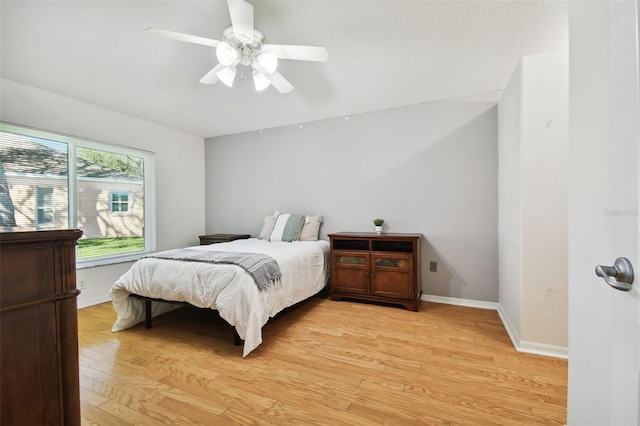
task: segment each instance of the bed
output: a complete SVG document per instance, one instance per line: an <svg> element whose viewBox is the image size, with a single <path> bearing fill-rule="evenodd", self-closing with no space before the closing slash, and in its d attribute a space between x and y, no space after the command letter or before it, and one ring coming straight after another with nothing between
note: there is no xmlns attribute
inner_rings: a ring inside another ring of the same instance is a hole
<svg viewBox="0 0 640 426"><path fill-rule="evenodd" d="M282 277L261 290L252 276L246 269L236 264L215 264L196 261L148 257L139 260L115 282L110 291L117 319L112 328L114 332L124 330L145 321L145 298L151 299L151 316L154 317L180 307L173 302L185 302L198 307L216 309L222 318L235 328L237 335L244 341L243 358L262 343L262 328L270 318L287 308L313 296L325 288L329 278L329 242L324 240L310 241L271 241L267 239L251 238L224 243L189 247L189 253L206 256L218 256L224 253L252 253L266 256L277 262Z"/></svg>

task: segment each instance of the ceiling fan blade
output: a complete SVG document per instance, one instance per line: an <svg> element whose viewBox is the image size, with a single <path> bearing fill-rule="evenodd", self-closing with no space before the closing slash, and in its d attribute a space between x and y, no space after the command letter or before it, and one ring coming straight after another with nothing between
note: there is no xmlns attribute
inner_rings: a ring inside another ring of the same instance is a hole
<svg viewBox="0 0 640 426"><path fill-rule="evenodd" d="M294 88L278 71L274 71L273 73L269 74L266 73L264 74L271 83L273 87L281 93L287 93L291 92Z"/></svg>
<svg viewBox="0 0 640 426"><path fill-rule="evenodd" d="M215 47L221 42L216 40L182 33L159 29L151 27L146 29L146 31L152 34L161 36L166 38L192 43L213 47Z"/></svg>
<svg viewBox="0 0 640 426"><path fill-rule="evenodd" d="M234 34L243 38L240 42L247 43L252 43L254 36L254 9L251 4L243 0L227 0L231 20Z"/></svg>
<svg viewBox="0 0 640 426"><path fill-rule="evenodd" d="M226 66L222 64L218 64L206 74L198 81L203 84L213 84L217 82L219 78L218 79L217 73L224 68Z"/></svg>
<svg viewBox="0 0 640 426"><path fill-rule="evenodd" d="M291 92L294 88L277 70L269 74L264 68L259 62L260 61L255 60L252 64L252 66L265 76L269 81L273 87L281 93L287 93Z"/></svg>
<svg viewBox="0 0 640 426"><path fill-rule="evenodd" d="M283 59L300 60L322 62L326 62L328 58L328 52L326 48L318 46L306 46L288 45L266 44L262 47L263 51L275 52L279 59Z"/></svg>

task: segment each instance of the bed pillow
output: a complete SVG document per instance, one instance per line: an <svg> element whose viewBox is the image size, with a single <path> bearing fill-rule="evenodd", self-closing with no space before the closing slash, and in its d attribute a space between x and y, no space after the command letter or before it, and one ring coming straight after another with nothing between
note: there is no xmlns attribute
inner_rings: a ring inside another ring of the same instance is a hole
<svg viewBox="0 0 640 426"><path fill-rule="evenodd" d="M323 216L306 216L305 220L300 237L300 241L317 241L319 238L319 232L321 224L323 220Z"/></svg>
<svg viewBox="0 0 640 426"><path fill-rule="evenodd" d="M279 214L276 219L270 236L268 241L283 241L290 242L299 240L305 220L305 215L291 214Z"/></svg>
<svg viewBox="0 0 640 426"><path fill-rule="evenodd" d="M264 240L268 240L275 224L277 215L272 215L274 216L266 216L264 219L264 223L261 231L258 238Z"/></svg>

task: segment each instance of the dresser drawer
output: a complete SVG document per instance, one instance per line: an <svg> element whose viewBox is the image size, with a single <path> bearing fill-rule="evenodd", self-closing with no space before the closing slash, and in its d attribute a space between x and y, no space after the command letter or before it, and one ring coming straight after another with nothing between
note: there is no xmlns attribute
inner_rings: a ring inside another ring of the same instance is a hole
<svg viewBox="0 0 640 426"><path fill-rule="evenodd" d="M54 250L50 247L43 247L30 250L6 250L2 252L0 275L0 300L3 305L18 301L49 295L55 293L54 256Z"/></svg>

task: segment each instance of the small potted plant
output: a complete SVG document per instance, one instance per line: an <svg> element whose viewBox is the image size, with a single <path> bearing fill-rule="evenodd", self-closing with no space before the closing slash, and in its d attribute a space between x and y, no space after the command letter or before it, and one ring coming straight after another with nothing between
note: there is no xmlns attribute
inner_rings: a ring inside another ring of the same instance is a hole
<svg viewBox="0 0 640 426"><path fill-rule="evenodd" d="M380 218L377 218L373 220L377 234L382 232L382 226L384 223L384 219Z"/></svg>

